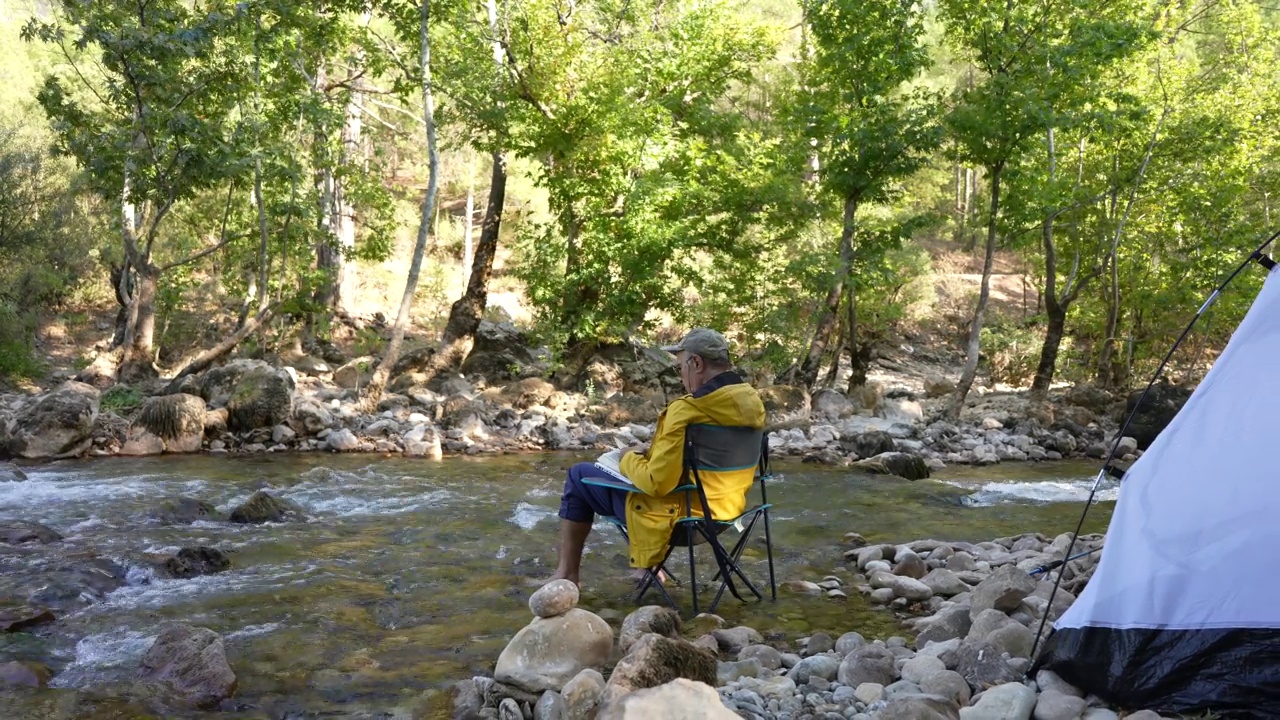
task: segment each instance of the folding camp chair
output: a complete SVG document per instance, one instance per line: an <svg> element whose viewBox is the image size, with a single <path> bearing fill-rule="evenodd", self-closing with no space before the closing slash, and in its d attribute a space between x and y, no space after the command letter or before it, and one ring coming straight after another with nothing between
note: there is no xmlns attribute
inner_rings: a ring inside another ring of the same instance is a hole
<svg viewBox="0 0 1280 720"><path fill-rule="evenodd" d="M718 569L711 582L720 581L720 585L707 612L714 612L726 589L737 599L745 601L737 586L738 581L760 601L764 596L742 571L739 561L758 522L763 519L771 598L776 600L776 583L772 547L766 484L769 477L767 438L760 429L695 424L687 429L684 450L684 470L680 483L674 492L684 495L685 515L677 520L667 551L657 569L647 571L635 598L638 605L650 589L656 586L668 604L678 611L678 606L658 578L658 572L672 573L666 569L666 563L676 548L687 547L690 567L690 587L694 616L699 613L698 587L694 548L698 545L709 545ZM744 470L756 467L756 482L760 486L761 502L733 518L713 518L700 473L707 471ZM731 527L736 527L741 534L731 550L727 550L718 537ZM608 518L628 541L625 519ZM694 513L695 501L700 512Z"/></svg>

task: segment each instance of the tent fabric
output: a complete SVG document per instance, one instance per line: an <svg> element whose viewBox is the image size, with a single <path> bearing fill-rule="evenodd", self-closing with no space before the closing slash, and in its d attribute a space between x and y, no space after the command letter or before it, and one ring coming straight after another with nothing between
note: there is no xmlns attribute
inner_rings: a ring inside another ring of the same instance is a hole
<svg viewBox="0 0 1280 720"><path fill-rule="evenodd" d="M1245 717L1280 717L1280 574L1276 565L1280 544L1280 332L1280 269L1272 269L1257 298L1221 356L1173 420L1125 475L1099 566L1080 597L1058 621L1038 663L1108 701L1136 709L1142 707L1175 712L1203 709L1244 712ZM1262 708L1254 716L1246 708Z"/></svg>

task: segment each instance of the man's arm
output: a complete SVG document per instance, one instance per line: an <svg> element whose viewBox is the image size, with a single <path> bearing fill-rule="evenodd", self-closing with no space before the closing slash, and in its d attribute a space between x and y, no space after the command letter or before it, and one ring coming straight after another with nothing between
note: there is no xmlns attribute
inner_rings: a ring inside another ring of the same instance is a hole
<svg viewBox="0 0 1280 720"><path fill-rule="evenodd" d="M620 467L624 475L641 491L648 495L659 496L670 494L679 484L683 471L683 456L685 432L688 422L688 411L678 399L660 416L652 445L646 454L624 453L621 459Z"/></svg>

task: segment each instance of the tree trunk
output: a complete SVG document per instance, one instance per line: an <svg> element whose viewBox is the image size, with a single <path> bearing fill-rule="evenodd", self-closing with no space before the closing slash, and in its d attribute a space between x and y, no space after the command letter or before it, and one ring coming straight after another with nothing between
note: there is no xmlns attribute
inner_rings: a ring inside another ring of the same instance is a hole
<svg viewBox="0 0 1280 720"><path fill-rule="evenodd" d="M424 118L426 129L429 174L428 185L421 207L421 217L414 251L398 313L393 328L391 339L369 383L362 394L362 406L371 411L380 400L392 369L398 360L417 287L422 263L429 236L438 190L439 167L430 58L431 45L429 36L430 0L422 0L420 24L421 53L420 60L424 97Z"/></svg>
<svg viewBox="0 0 1280 720"><path fill-rule="evenodd" d="M463 253L461 266L464 272L473 264L474 250L475 175L475 151L468 151L467 190L465 201L465 209L463 233Z"/></svg>
<svg viewBox="0 0 1280 720"><path fill-rule="evenodd" d="M998 164L988 169L991 196L983 270L979 295L971 324L967 347L966 362L951 402L946 412L947 417L953 421L958 421L966 398L976 377L980 356L981 333L984 322L986 309L990 295L990 280L992 272L997 236L1000 189L1000 175L1004 165Z"/></svg>
<svg viewBox="0 0 1280 720"><path fill-rule="evenodd" d="M1117 223L1109 253L1110 277L1107 323L1103 346L1099 356L1097 380L1101 387L1111 387L1116 381L1116 374L1113 370L1113 356L1120 311L1118 267L1118 249L1125 226L1135 204L1138 191L1165 123L1172 109L1166 105L1147 145L1144 157L1129 193L1124 211Z"/></svg>
<svg viewBox="0 0 1280 720"><path fill-rule="evenodd" d="M178 369L174 376L174 380L203 371L270 320L275 310L275 306L267 306L258 312L254 317L247 320L231 335L221 341L213 347L203 351L179 364Z"/></svg>
<svg viewBox="0 0 1280 720"><path fill-rule="evenodd" d="M858 205L856 197L850 196L845 199L841 239L839 247L839 263L836 275L817 320L816 327L807 355L803 359L796 374L797 380L807 388L812 388L816 382L822 359L835 332L838 320L838 312L846 281L852 282L850 276L853 260L853 240L856 229L856 213Z"/></svg>
<svg viewBox="0 0 1280 720"><path fill-rule="evenodd" d="M1032 395L1042 398L1046 395L1052 380L1065 323L1065 310L1058 301L1057 286L1057 258L1054 240L1054 223L1058 213L1053 211L1042 223L1042 240L1045 268L1045 284L1042 299L1049 320L1039 362L1031 389ZM1046 133L1049 184L1052 188L1056 178L1056 153L1054 129L1050 126Z"/></svg>
<svg viewBox="0 0 1280 720"><path fill-rule="evenodd" d="M1047 328L1037 369L1031 388L1032 395L1041 398L1045 397L1052 382L1056 368L1056 362L1065 330L1065 323L1068 306L1059 303L1046 294Z"/></svg>
<svg viewBox="0 0 1280 720"><path fill-rule="evenodd" d="M443 336L443 342L448 343L473 336L486 309L488 284L491 278L505 202L505 194L507 179L507 164L505 152L494 152L492 160L492 172L487 204L479 241L476 247L467 289L462 297L453 303Z"/></svg>
<svg viewBox="0 0 1280 720"><path fill-rule="evenodd" d="M856 389L866 384L867 375L869 368L871 346L866 343L859 342L857 328L857 309L856 288L851 286L848 290L848 295L846 307L847 313L847 347L850 357L850 375L848 381L848 392L851 396Z"/></svg>
<svg viewBox="0 0 1280 720"><path fill-rule="evenodd" d="M122 367L138 368L151 365L154 352L155 311L155 301L158 284L159 268L149 262L138 263L129 317L133 332L126 331L126 336L131 338L126 346Z"/></svg>

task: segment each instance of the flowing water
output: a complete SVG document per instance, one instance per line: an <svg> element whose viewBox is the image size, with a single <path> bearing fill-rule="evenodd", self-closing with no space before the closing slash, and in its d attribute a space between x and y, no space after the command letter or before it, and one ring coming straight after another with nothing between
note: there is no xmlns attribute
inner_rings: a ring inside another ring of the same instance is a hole
<svg viewBox="0 0 1280 720"><path fill-rule="evenodd" d="M29 482L0 484L0 519L35 520L63 532L66 541L44 546L0 547L0 598L26 599L49 579L50 568L97 555L129 566L127 585L32 632L0 634L0 662L16 659L41 661L57 673L49 690L0 691L0 718L135 718L143 706L126 698L139 660L163 623L180 621L213 629L225 638L228 658L240 681L236 695L218 711L198 715L217 718L433 717L448 708L448 682L492 671L492 664L511 635L528 621L527 595L553 568L559 497L564 471L578 456L546 454L428 462L367 456L306 454L221 457L202 455L60 463L31 468ZM1095 465L1074 462L949 468L933 480L910 482L780 461L770 491L779 580L818 580L841 566L842 534L855 530L874 543L929 538L976 541L1032 530L1051 536L1074 528L1092 483ZM782 594L776 603L741 605L729 598L718 610L728 619L789 640L819 630L886 636L896 632L896 621L851 590L848 602ZM206 500L225 512L260 488L297 502L313 517L309 522L247 526L203 521L190 525L163 525L147 516L165 498L184 496ZM598 524L583 563L583 606L616 620L630 609L625 550L616 531ZM149 568L156 557L196 543L231 552L231 571L189 580L156 579ZM1115 497L1109 488L1086 522L1085 532L1104 530ZM747 566L762 578L762 554L753 546Z"/></svg>

